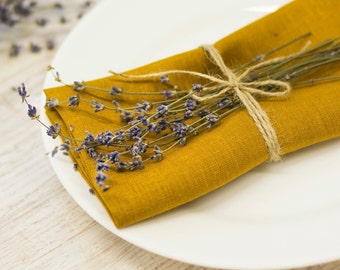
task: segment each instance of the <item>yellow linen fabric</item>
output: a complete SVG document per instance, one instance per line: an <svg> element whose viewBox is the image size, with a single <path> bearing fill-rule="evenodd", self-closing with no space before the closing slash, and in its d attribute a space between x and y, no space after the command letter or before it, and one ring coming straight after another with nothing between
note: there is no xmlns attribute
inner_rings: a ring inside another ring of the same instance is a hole
<svg viewBox="0 0 340 270"><path fill-rule="evenodd" d="M166 153L165 158L160 162L148 162L144 169L131 172L110 172L108 183L111 187L108 191L102 192L95 182L95 163L84 153L70 153L79 166L79 171L87 182L92 187L118 228L124 227L164 212L186 203L222 186L267 160L268 154L264 141L251 118L244 109L240 109L221 121L219 126L192 138L185 147L178 147ZM296 0L267 16L226 37L214 44L222 56L227 66L233 68L249 61L255 56L266 52L306 32L313 32L309 38L314 45L329 38L339 36L340 22L340 2L336 0ZM267 99L260 102L261 107L266 111L277 134L283 153L288 153L316 143L340 136L340 85L338 80L315 85L295 88L290 96L284 99ZM77 107L59 107L47 110L47 114L52 123L57 122L61 125L62 132L77 138L83 138L87 130L95 135L102 131L118 129L121 124L118 115L114 116L112 111L104 110L95 114L88 104L81 104ZM129 72L135 75L174 69L192 70L205 73L216 68L209 61L200 47L136 69ZM131 82L122 80L114 76L109 76L86 83L110 89L113 85L127 90L133 88L133 91L161 91L162 84L152 82ZM58 87L45 90L46 96L65 100L74 93L72 89L65 87ZM319 70L303 79L340 75L338 63ZM101 102L111 102L112 96L86 89L81 95L88 100L95 99ZM190 89L192 83L200 83L195 77L175 76L170 78L174 83ZM137 97L128 96L116 98L122 107L133 105L143 99L151 100L149 96ZM303 47L304 40L279 52L276 56L294 53ZM75 127L72 133L68 131L69 123Z"/></svg>

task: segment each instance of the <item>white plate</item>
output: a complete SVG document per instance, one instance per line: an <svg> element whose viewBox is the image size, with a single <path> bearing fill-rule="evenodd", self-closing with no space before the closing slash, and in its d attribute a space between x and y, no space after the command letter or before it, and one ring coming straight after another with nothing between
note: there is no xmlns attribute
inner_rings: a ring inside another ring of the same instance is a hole
<svg viewBox="0 0 340 270"><path fill-rule="evenodd" d="M340 138L302 150L288 156L279 164L263 165L222 188L202 198L167 213L121 230L116 229L102 206L95 197L88 194L88 188L84 181L72 168L71 161L60 156L50 160L62 184L79 205L95 220L113 233L142 248L169 258L198 265L222 268L245 269L270 269L296 267L331 261L340 258L340 165ZM123 71L196 47L203 43L212 43L229 33L274 10L289 0L274 1L268 0L199 1L195 0L147 1L130 0L118 1L107 0L100 4L81 21L62 46L53 62L53 66L60 72L66 81L81 80L88 80L108 75L107 70ZM44 143L50 151L56 143L47 137L44 129ZM51 77L47 75L45 87L57 85Z"/></svg>

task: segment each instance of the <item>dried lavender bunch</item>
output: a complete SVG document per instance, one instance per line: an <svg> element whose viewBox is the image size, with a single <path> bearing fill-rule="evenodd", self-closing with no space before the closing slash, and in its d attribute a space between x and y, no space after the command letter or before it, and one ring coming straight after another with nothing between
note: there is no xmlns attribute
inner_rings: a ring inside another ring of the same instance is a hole
<svg viewBox="0 0 340 270"><path fill-rule="evenodd" d="M182 89L180 85L173 85L168 75L175 72L171 71L148 75L148 77L156 76L161 89L159 92L147 92L139 93L119 88L113 85L110 89L100 88L87 85L85 81L75 81L71 84L64 83L59 74L53 67L49 67L56 81L73 89L75 93L66 100L60 101L55 98L49 98L46 102L47 109L53 109L59 106L70 107L77 106L81 103L88 103L93 109L95 114L105 110L110 110L119 117L122 122L121 128L114 130L106 130L94 135L87 131L84 138L70 138L63 133L58 123L48 126L40 121L35 107L27 102L27 92L24 84L18 88L18 92L22 99L27 105L29 117L38 121L46 127L47 135L55 138L59 136L64 140L63 144L53 150L52 155L60 151L64 153L71 151L84 151L95 161L97 174L95 179L97 183L104 191L108 189L107 181L108 177L106 172L110 170L123 171L131 171L144 168L145 163L153 161L159 161L163 158L165 153L179 145L184 146L190 138L214 127L231 113L240 108L244 105L236 94L232 92L223 92L225 86L218 82L209 80L204 84L193 83L191 89ZM308 35L306 34L283 45L261 56L256 57L248 63L234 70L235 74L248 74L242 78L241 83L258 82L263 82L269 79L296 85L321 82L327 80L338 80L340 77L317 78L307 81L297 80L303 75L324 65L340 61L340 43L335 39L328 40L312 48L290 56L279 58L275 61L264 61L265 57L294 42ZM123 108L115 99L118 95L121 99L125 95L148 95L164 97L152 102L141 100L133 107ZM104 104L96 100L87 100L81 97L87 90L104 92L113 100ZM258 89L265 92L278 92L277 85L273 84L259 85ZM122 79L137 80L146 78L144 76L131 76L114 73ZM187 73L184 71L175 71L179 73ZM255 95L255 99L261 97Z"/></svg>

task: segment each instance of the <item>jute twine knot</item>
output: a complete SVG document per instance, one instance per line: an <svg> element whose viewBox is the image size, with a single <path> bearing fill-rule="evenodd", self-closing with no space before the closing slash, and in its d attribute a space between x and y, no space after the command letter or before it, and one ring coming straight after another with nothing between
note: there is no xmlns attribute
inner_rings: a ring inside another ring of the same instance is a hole
<svg viewBox="0 0 340 270"><path fill-rule="evenodd" d="M291 87L289 83L277 80L267 79L269 80L246 82L243 81L253 70L265 65L281 60L282 59L276 58L262 62L247 69L242 74L238 76L230 69L226 66L221 56L213 45L203 45L202 47L210 59L221 71L225 79L221 79L214 76L208 76L210 81L214 81L224 87L218 92L210 95L204 95L197 93L192 95L192 98L200 102L225 95L227 93L234 93L239 99L255 123L265 142L269 153L269 160L274 162L281 160L281 149L276 132L273 127L267 114L261 107L254 96L261 97L283 97L288 95L291 90ZM260 89L266 86L277 88L278 90L274 92L270 92Z"/></svg>

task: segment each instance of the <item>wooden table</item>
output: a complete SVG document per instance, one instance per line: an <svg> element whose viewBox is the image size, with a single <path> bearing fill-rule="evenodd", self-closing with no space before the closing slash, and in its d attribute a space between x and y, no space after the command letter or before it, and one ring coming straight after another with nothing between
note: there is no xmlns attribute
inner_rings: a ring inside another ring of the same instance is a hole
<svg viewBox="0 0 340 270"><path fill-rule="evenodd" d="M43 50L39 53L34 54L24 50L18 57L9 58L7 52L8 41L0 31L0 43L2 50L0 54L0 111L1 133L0 160L0 269L6 270L69 269L188 269L197 270L206 268L185 264L150 253L135 246L121 239L102 227L93 220L78 206L64 189L57 178L47 158L42 142L41 134L39 125L28 118L26 114L26 107L21 104L20 98L12 88L19 86L23 81L27 85L31 98L32 103L38 104L47 67L54 56L55 50L51 51ZM50 26L49 31L61 42L78 21L74 19L63 25L57 24ZM340 261L303 268L305 270L332 270L340 269ZM37 36L34 31L21 40L27 44ZM74 8L84 1L74 0ZM56 1L44 1L44 3L53 3ZM69 4L68 0L63 2Z"/></svg>

